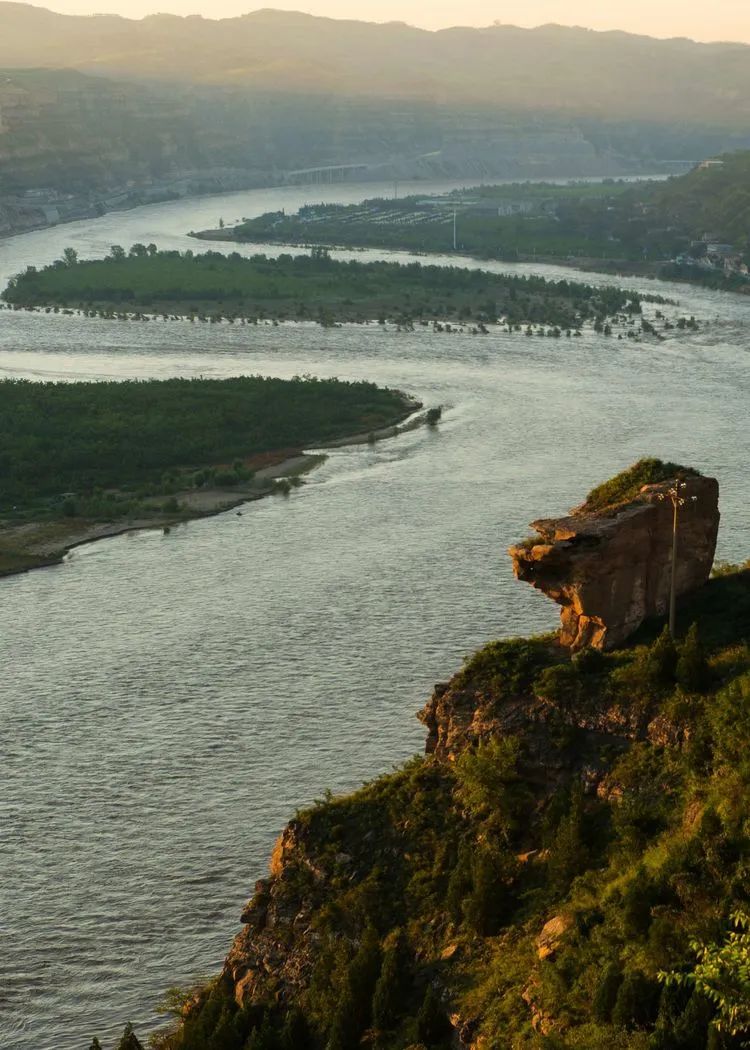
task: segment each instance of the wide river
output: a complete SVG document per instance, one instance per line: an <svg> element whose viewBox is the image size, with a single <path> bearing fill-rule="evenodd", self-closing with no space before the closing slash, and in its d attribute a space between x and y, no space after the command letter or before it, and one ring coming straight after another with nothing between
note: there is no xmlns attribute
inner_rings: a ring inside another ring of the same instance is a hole
<svg viewBox="0 0 750 1050"><path fill-rule="evenodd" d="M436 682L458 669L464 656L491 638L550 629L558 618L551 602L513 579L505 550L535 517L563 512L603 479L646 453L687 462L719 477L722 488L721 558L736 560L750 555L748 441L750 394L750 298L663 285L702 324L698 333L672 333L664 343L631 344L588 334L577 340L398 332L373 326L323 330L315 326L245 327L130 323L0 311L0 375L49 379L308 373L375 380L447 407L442 425L377 445L337 450L300 491L171 531L132 534L77 549L62 566L0 581L2 683L0 690L0 1041L1 1050L85 1050L96 1033L108 1048L128 1019L147 1033L164 989L217 972L255 878L264 874L273 840L292 813L326 791L347 791L422 749L424 733L414 716ZM0 278L56 258L70 244L86 258L140 240L168 248L198 247L185 232L311 200L356 201L378 186L266 190L141 209L0 241ZM536 266L541 274L571 276L571 272Z"/></svg>

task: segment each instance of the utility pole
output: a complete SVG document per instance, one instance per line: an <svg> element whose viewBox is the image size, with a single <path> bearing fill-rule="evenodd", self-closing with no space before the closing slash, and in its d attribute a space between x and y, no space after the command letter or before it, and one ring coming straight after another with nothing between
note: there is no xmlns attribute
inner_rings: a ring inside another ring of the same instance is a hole
<svg viewBox="0 0 750 1050"><path fill-rule="evenodd" d="M683 494L687 487L687 483L677 480L673 486L664 493L660 493L658 497L660 501L669 500L673 505L673 519L672 542L670 587L669 608L669 631L672 638L676 639L676 588L679 510L687 501L687 497ZM692 495L691 502L695 502L698 498Z"/></svg>
<svg viewBox="0 0 750 1050"><path fill-rule="evenodd" d="M453 217L453 250L456 251L457 249L457 210L454 206Z"/></svg>

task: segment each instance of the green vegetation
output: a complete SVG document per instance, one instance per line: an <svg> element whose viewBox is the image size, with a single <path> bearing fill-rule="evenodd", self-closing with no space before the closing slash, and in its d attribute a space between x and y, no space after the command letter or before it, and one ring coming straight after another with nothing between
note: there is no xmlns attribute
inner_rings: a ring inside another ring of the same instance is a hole
<svg viewBox="0 0 750 1050"><path fill-rule="evenodd" d="M291 380L257 377L240 377L226 380L176 379L157 381L46 383L7 380L0 383L0 574L57 560L67 535L79 533L92 523L171 518L177 520L222 509L231 502L277 490L287 495L300 479L272 481L261 470L305 448L391 425L408 415L414 406L402 393L362 382L297 378Z"/></svg>
<svg viewBox="0 0 750 1050"><path fill-rule="evenodd" d="M530 324L555 326L538 334L567 335L587 322L609 335L619 322L632 334L644 301L665 302L658 297L647 297L615 288L597 288L570 281L549 282L540 278L499 275L473 269L378 262L365 263L336 261L320 248L305 256L283 255L273 260L261 255L247 258L238 254L158 252L154 246L134 245L128 254L116 245L106 260L81 262L71 249L59 261L39 271L31 267L11 281L2 298L13 307L53 310L77 308L88 314L122 318L159 313L165 321L180 313L194 321L225 320L243 323L265 318L311 320L327 326L342 321L394 320L403 325L433 321L442 332L440 321L478 324L477 332L486 332L486 325L500 320L515 332Z"/></svg>
<svg viewBox="0 0 750 1050"><path fill-rule="evenodd" d="M453 252L453 216L456 211L456 243L458 250L481 258L514 261L531 257L610 256L611 246L606 234L561 224L557 213L572 207L600 209L609 206L612 200L632 190L632 184L609 180L603 183L579 183L565 186L531 183L480 187L435 198L414 196L398 199L372 199L357 205L322 204L302 207L297 214L270 212L241 224L224 235L241 242L351 246L442 253Z"/></svg>
<svg viewBox="0 0 750 1050"><path fill-rule="evenodd" d="M645 485L657 484L678 476L695 476L697 472L691 468L686 468L674 463L662 461L656 458L643 458L617 475L596 487L590 492L581 508L581 512L595 512L626 503L634 499Z"/></svg>
<svg viewBox="0 0 750 1050"><path fill-rule="evenodd" d="M177 1001L175 1024L153 1041L159 1050L286 1050L292 1024L302 1050L449 1048L457 1030L468 1044L508 1050L738 1050L750 1036L747 979L750 827L746 805L750 771L750 571L728 568L682 604L678 642L652 623L632 645L616 652L569 655L551 637L494 642L471 658L438 703L453 726L452 753L417 759L349 796L329 799L297 815L273 875L256 894L254 906L265 918L249 926L235 947L235 958L276 959L269 972L255 967L252 999L238 1008L230 979L219 979Z"/></svg>
<svg viewBox="0 0 750 1050"><path fill-rule="evenodd" d="M746 271L750 256L750 151L724 155L712 164L663 182L578 184L563 186L525 183L482 187L430 199L416 196L398 200L376 199L352 206L326 205L307 206L293 216L272 212L239 225L223 236L242 241L358 246L445 253L452 251L455 213L457 250L483 259L560 261L624 272L646 272L672 279L693 280L718 288L746 290L750 287Z"/></svg>

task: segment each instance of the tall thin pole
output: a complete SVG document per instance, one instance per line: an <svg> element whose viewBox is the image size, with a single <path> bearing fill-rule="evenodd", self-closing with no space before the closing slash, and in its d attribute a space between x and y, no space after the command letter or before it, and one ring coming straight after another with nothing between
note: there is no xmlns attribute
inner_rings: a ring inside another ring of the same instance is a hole
<svg viewBox="0 0 750 1050"><path fill-rule="evenodd" d="M457 211L454 207L453 218L453 250L456 251L457 249Z"/></svg>
<svg viewBox="0 0 750 1050"><path fill-rule="evenodd" d="M680 503L679 499L673 500L673 534L671 568L670 596L669 611L669 632L673 639L676 638L676 583L677 561L678 521L678 514Z"/></svg>
<svg viewBox="0 0 750 1050"><path fill-rule="evenodd" d="M678 535L678 522L679 508L687 502L684 493L687 488L687 484L678 478L673 485L665 492L658 493L658 500L669 500L673 505L673 525L669 603L669 632L672 637L676 639L676 597L677 575ZM697 496L688 497L692 503L697 501Z"/></svg>

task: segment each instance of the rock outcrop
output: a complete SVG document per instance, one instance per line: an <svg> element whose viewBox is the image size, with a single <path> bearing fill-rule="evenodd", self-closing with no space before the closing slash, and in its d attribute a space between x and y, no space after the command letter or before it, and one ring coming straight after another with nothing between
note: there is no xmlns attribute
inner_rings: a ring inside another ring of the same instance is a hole
<svg viewBox="0 0 750 1050"><path fill-rule="evenodd" d="M592 512L584 505L563 518L537 520L530 525L540 537L509 548L516 576L540 590L562 606L561 643L575 650L588 646L608 650L622 643L649 617L666 614L669 601L673 521L673 506L666 496L674 480L644 486L631 501ZM684 478L684 503L679 512L676 587L678 596L702 586L708 580L713 563L719 522L718 500L719 488L716 479L693 474Z"/></svg>

